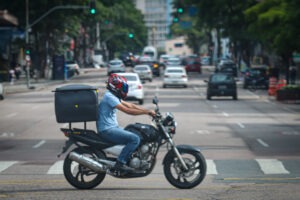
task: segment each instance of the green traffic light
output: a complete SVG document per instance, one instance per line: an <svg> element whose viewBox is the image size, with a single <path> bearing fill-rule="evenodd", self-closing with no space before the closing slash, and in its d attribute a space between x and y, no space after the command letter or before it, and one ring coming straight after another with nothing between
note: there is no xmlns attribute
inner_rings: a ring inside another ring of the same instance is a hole
<svg viewBox="0 0 300 200"><path fill-rule="evenodd" d="M177 9L178 13L183 13L183 8L179 8Z"/></svg>
<svg viewBox="0 0 300 200"><path fill-rule="evenodd" d="M129 38L133 38L134 36L134 34L130 33L128 35Z"/></svg>
<svg viewBox="0 0 300 200"><path fill-rule="evenodd" d="M28 55L30 54L30 50L26 49L28 50L25 50L25 54Z"/></svg>
<svg viewBox="0 0 300 200"><path fill-rule="evenodd" d="M90 13L93 14L97 13L95 12L97 11L93 8L94 9L90 9Z"/></svg>
<svg viewBox="0 0 300 200"><path fill-rule="evenodd" d="M173 22L175 22L175 23L179 21L179 20L176 16L174 19L173 17Z"/></svg>

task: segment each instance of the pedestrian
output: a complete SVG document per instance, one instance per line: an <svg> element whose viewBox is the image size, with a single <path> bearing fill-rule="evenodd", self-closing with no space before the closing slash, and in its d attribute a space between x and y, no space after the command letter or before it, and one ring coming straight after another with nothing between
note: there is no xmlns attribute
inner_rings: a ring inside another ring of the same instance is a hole
<svg viewBox="0 0 300 200"><path fill-rule="evenodd" d="M290 80L292 85L296 84L296 80L297 72L296 66L291 66L290 69Z"/></svg>
<svg viewBox="0 0 300 200"><path fill-rule="evenodd" d="M9 81L12 86L14 83L15 75L15 71L12 67L9 71Z"/></svg>
<svg viewBox="0 0 300 200"><path fill-rule="evenodd" d="M127 114L132 115L147 115L154 116L156 111L146 109L129 102L124 101L127 95L128 91L128 87L127 80L123 77L116 74L111 74L108 79L107 84L107 90L104 95L98 107L99 111L99 115L97 123L97 128L98 132L103 139L109 142L116 144L125 145L117 159L117 161L114 167L115 170L126 171L131 171L134 169L127 165L131 155L136 149L139 146L140 140L139 136L120 127L119 127L117 119L117 109Z"/></svg>
<svg viewBox="0 0 300 200"><path fill-rule="evenodd" d="M21 65L19 64L18 63L15 69L15 71L16 79L19 80L21 74L22 68L21 70Z"/></svg>

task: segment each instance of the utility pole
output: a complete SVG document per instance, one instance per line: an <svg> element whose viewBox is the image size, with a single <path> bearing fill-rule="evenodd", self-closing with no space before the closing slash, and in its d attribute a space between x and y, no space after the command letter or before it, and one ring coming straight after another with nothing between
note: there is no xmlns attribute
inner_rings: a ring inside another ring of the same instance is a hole
<svg viewBox="0 0 300 200"><path fill-rule="evenodd" d="M29 32L28 34L29 28L29 0L26 0L26 12L25 10L26 16L26 25L25 38L26 36L25 40L26 46L25 44L26 51L28 47L29 49ZM30 54L28 55L26 55L26 76L27 88L30 89L34 89L30 87L30 63L31 61Z"/></svg>

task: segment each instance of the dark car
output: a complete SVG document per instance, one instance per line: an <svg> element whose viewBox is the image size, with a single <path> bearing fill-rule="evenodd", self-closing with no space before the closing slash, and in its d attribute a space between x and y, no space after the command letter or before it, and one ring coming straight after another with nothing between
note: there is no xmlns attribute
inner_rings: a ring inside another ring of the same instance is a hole
<svg viewBox="0 0 300 200"><path fill-rule="evenodd" d="M210 100L212 96L232 96L233 100L237 100L237 87L236 82L234 76L233 76L229 74L220 73L216 73L211 75L208 81L204 81L208 83L207 88L207 99Z"/></svg>
<svg viewBox="0 0 300 200"><path fill-rule="evenodd" d="M143 57L140 57L138 62L139 66L141 64L145 64L149 65L152 71L152 74L156 76L160 76L160 67L158 62L154 60L153 59L153 58L145 56L141 56Z"/></svg>
<svg viewBox="0 0 300 200"><path fill-rule="evenodd" d="M223 61L225 62L221 62L216 68L216 71L214 72L229 74L235 77L237 77L237 73L238 69L237 65L234 62L230 61Z"/></svg>
<svg viewBox="0 0 300 200"><path fill-rule="evenodd" d="M268 89L269 85L269 77L267 73L267 68L261 67L254 67L256 68L251 68L247 69L244 73L244 77L243 88L248 88L249 86L259 88L264 88Z"/></svg>
<svg viewBox="0 0 300 200"><path fill-rule="evenodd" d="M187 72L197 72L201 74L202 73L201 64L201 58L196 56L189 56L187 57L182 60L182 64L184 65Z"/></svg>

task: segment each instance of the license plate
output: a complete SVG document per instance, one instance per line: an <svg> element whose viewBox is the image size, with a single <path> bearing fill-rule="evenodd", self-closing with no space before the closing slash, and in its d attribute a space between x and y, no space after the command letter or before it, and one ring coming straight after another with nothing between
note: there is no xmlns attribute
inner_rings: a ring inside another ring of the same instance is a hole
<svg viewBox="0 0 300 200"><path fill-rule="evenodd" d="M226 86L222 85L217 88L221 89L226 89L228 87Z"/></svg>

